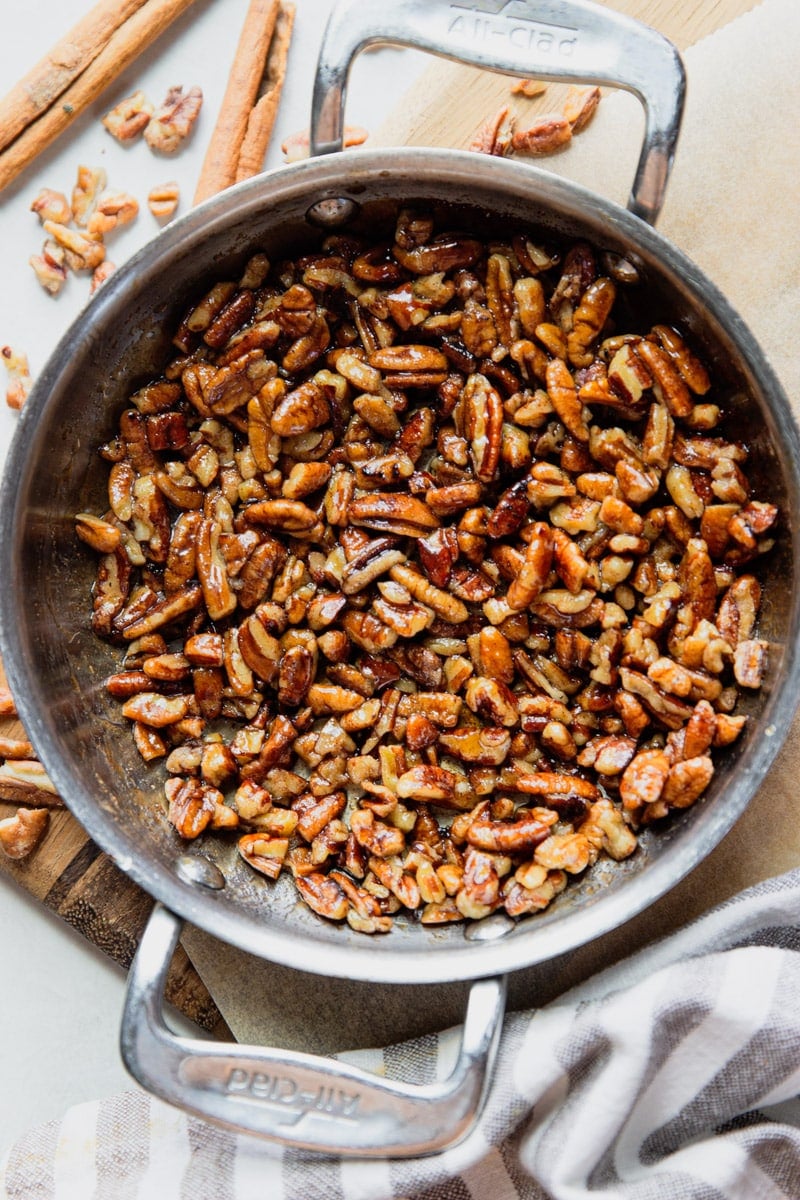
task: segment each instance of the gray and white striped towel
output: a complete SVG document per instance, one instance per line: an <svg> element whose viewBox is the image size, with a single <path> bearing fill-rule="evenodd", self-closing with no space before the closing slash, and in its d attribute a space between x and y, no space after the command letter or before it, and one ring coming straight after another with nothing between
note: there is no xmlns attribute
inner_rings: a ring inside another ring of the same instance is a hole
<svg viewBox="0 0 800 1200"><path fill-rule="evenodd" d="M800 1193L800 870L743 892L682 931L595 976L539 1012L511 1014L506 1020L494 1081L478 1127L461 1145L435 1157L397 1162L324 1160L221 1131L135 1091L73 1108L62 1118L26 1135L13 1147L0 1170L4 1197L15 1200L384 1200L798 1200ZM446 1072L458 1038L448 1033L350 1059L400 1078L428 1079Z"/></svg>

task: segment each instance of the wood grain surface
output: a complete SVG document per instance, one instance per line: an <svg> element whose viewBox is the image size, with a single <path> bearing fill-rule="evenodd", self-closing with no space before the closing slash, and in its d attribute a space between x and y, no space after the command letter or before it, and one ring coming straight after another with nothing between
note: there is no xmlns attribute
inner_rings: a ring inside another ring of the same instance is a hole
<svg viewBox="0 0 800 1200"><path fill-rule="evenodd" d="M51 809L48 830L42 843L28 858L14 861L0 851L0 872L23 888L126 970L130 965L154 901L124 874L94 843L71 814L64 807ZM212 997L180 945L171 966L166 992L167 1000L203 1029L223 1039L231 1037ZM11 792L0 785L0 819L13 815L18 805ZM25 734L18 719L0 719L0 737L22 738ZM6 683L0 662L0 686Z"/></svg>
<svg viewBox="0 0 800 1200"><path fill-rule="evenodd" d="M15 863L0 853L0 872L17 883L124 968L129 966L153 903L90 839L66 809L53 809L46 838L31 858ZM465 147L483 121L509 99L509 78L436 59L398 103L395 114L376 135L379 143ZM642 20L669 36L682 50L756 6L755 0L695 0L679 3L669 0L615 0L607 6ZM206 986L180 946L171 970L167 998L197 1024L221 1038L231 1035ZM558 108L561 101L560 85L549 85L545 96L517 102L526 114ZM24 736L18 721L0 719L0 736ZM0 796L0 819L15 812L16 804ZM5 682L0 662L0 684Z"/></svg>
<svg viewBox="0 0 800 1200"><path fill-rule="evenodd" d="M445 146L457 149L466 148L481 125L505 104L522 120L529 120L535 113L559 111L567 91L567 85L551 83L542 95L529 99L510 95L509 77L445 60L432 59L432 64L402 98L393 114L377 133L377 142L382 145ZM758 5L756 0L610 0L604 6L644 22L670 38L682 51Z"/></svg>

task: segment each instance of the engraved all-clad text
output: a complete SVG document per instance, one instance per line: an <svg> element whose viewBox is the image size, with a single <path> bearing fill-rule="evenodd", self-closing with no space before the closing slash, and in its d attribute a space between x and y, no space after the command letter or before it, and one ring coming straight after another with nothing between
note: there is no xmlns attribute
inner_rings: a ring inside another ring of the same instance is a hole
<svg viewBox="0 0 800 1200"><path fill-rule="evenodd" d="M578 30L531 20L514 0L503 3L494 3L490 0L484 0L473 5L453 3L448 26L448 35L474 42L482 42L496 46L506 44L515 50L560 58L572 57L578 42Z"/></svg>
<svg viewBox="0 0 800 1200"><path fill-rule="evenodd" d="M282 1075L248 1070L241 1067L231 1069L226 1082L226 1090L230 1093L245 1094L256 1099L263 1100L296 1111L299 1116L310 1112L326 1114L332 1117L355 1119L361 1098L359 1094L350 1094L338 1088L323 1085L313 1091L303 1091L292 1078Z"/></svg>

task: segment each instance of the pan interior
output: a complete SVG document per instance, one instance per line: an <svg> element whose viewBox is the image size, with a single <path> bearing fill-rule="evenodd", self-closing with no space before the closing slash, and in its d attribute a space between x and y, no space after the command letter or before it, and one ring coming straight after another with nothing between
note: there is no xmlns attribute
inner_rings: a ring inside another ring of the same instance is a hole
<svg viewBox="0 0 800 1200"><path fill-rule="evenodd" d="M30 397L6 470L0 512L2 652L24 723L60 793L92 837L149 892L200 927L246 950L296 967L356 978L403 982L469 978L536 963L578 945L631 917L675 884L716 845L744 808L785 737L797 692L797 592L792 514L798 510L798 441L785 397L752 337L715 289L675 249L630 214L541 172L457 152L417 151L347 153L272 173L235 189L174 224L112 277L60 344ZM104 511L107 465L98 456L130 394L175 356L170 339L189 301L215 280L231 278L253 251L262 250L274 261L314 247L326 235L305 218L313 202L342 196L354 204L348 232L389 230L400 205L439 208L444 224L496 237L510 226L547 237L584 238L634 261L642 277L629 302L634 325L647 329L655 320L680 326L712 370L717 394L732 415L727 435L747 440L755 492L779 505L782 515L777 545L763 565L764 602L759 633L770 642L770 676L762 691L745 702L751 719L747 736L722 758L706 798L643 839L642 848L627 862L599 864L542 914L524 919L499 941L470 941L461 926L433 928L399 920L390 936L376 940L324 922L299 903L290 878L268 883L238 858L234 839L211 837L185 846L167 821L162 802L163 766L144 765L104 681L118 667L118 651L94 638L88 622L95 557L74 538L73 515L80 510ZM205 855L221 868L227 885L215 891L196 888L176 875L175 860L186 853Z"/></svg>

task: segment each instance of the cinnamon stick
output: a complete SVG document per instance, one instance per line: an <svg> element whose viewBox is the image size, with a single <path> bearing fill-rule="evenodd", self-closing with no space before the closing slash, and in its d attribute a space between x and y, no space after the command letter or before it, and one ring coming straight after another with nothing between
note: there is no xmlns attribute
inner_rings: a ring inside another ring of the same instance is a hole
<svg viewBox="0 0 800 1200"><path fill-rule="evenodd" d="M194 196L195 204L223 190L235 182L240 150L245 136L249 115L256 100L279 10L279 0L251 0L235 54L217 121L210 140Z"/></svg>
<svg viewBox="0 0 800 1200"><path fill-rule="evenodd" d="M4 149L24 129L52 104L101 52L115 31L144 4L147 0L99 0L98 4L63 37L52 48L11 90L0 102L0 150Z"/></svg>
<svg viewBox="0 0 800 1200"><path fill-rule="evenodd" d="M90 104L154 41L192 4L195 0L146 0L111 36L103 49L56 101L21 133L0 154L0 192L14 179L75 120L78 115Z"/></svg>
<svg viewBox="0 0 800 1200"><path fill-rule="evenodd" d="M268 54L263 84L263 94L259 97L250 114L245 135L241 146L235 179L237 183L258 174L262 169L277 114L286 73L287 62L295 14L295 5L289 2L281 3L273 38Z"/></svg>

